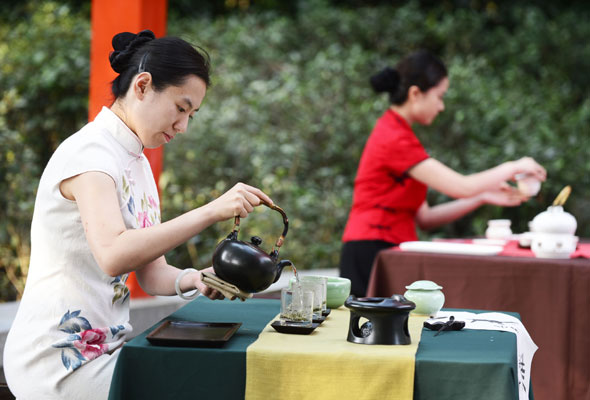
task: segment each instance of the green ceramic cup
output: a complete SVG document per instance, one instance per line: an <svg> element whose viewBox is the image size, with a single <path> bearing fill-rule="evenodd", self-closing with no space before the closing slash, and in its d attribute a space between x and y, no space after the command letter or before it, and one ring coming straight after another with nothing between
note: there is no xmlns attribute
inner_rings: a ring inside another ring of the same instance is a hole
<svg viewBox="0 0 590 400"><path fill-rule="evenodd" d="M343 305L345 301L350 294L351 288L351 282L349 279L340 277L328 277L327 290L327 307L331 309L335 309Z"/></svg>

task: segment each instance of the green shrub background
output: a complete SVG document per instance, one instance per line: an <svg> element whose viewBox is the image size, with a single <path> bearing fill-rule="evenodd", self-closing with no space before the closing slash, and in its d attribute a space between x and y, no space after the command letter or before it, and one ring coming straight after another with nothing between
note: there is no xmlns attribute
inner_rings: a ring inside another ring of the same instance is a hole
<svg viewBox="0 0 590 400"><path fill-rule="evenodd" d="M578 218L578 236L590 238L590 45L589 8L575 3L556 7L549 2L522 3L408 2L396 6L375 1L369 6L359 6L354 2L300 1L291 7L281 7L273 1L217 13L206 9L186 13L186 1L171 1L168 31L208 50L212 60L213 84L188 131L166 146L164 168L160 182L164 220L212 200L240 180L262 188L287 212L291 226L280 255L293 261L299 269L338 267L341 236L351 202L353 181L362 149L375 121L388 106L387 97L373 94L367 82L370 75L416 48L427 48L437 53L448 66L451 85L445 100L446 109L430 127L415 126L415 131L433 156L462 173L472 173L528 154L548 168L548 179L538 196L518 208L483 207L463 219L434 231L420 233L421 238L482 236L489 218L510 218L515 232L527 231L527 222L547 207L566 184L574 189L564 208ZM19 296L28 263L29 229L36 187L41 172L55 146L85 123L87 112L88 57L90 36L88 6L78 7L75 2L30 2L0 18L0 269L0 298L8 300ZM208 267L215 244L232 230L232 220L213 226L167 255L168 261L182 267ZM280 214L262 207L242 222L241 239L259 234L264 240L262 247L269 250L281 231ZM428 195L431 205L449 200L433 190Z"/></svg>

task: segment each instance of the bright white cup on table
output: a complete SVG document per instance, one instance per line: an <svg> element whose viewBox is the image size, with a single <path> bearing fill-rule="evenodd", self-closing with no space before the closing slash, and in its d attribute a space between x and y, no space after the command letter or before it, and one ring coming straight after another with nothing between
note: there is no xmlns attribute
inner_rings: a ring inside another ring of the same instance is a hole
<svg viewBox="0 0 590 400"><path fill-rule="evenodd" d="M295 287L293 288L283 288L281 291L280 323L284 325L311 326L313 319L314 295L313 291Z"/></svg>
<svg viewBox="0 0 590 400"><path fill-rule="evenodd" d="M511 221L508 219L497 219L493 220L488 220L488 226L485 232L485 237L488 239L495 239L508 240L512 237L511 225Z"/></svg>

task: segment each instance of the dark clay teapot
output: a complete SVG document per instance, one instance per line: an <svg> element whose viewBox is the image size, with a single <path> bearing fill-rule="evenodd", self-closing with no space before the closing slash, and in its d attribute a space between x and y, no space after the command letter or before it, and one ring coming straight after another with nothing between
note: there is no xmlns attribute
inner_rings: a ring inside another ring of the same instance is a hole
<svg viewBox="0 0 590 400"><path fill-rule="evenodd" d="M262 291L278 280L284 267L293 265L289 260L278 261L279 249L283 243L288 230L288 219L285 213L279 206L264 204L270 208L279 212L283 217L284 229L271 252L267 254L264 250L258 247L262 242L261 237L253 236L250 243L238 240L238 236L240 220L239 216L235 216L234 229L224 240L219 243L213 255L212 262L215 273L221 279L236 286L243 291L251 293Z"/></svg>

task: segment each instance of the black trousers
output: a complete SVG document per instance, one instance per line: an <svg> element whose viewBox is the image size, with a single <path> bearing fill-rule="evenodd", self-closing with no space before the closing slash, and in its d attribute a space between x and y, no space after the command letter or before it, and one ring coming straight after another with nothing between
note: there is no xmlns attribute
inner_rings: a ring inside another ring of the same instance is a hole
<svg viewBox="0 0 590 400"><path fill-rule="evenodd" d="M345 242L342 247L340 265L340 276L351 280L351 294L360 297L365 297L369 281L373 263L378 252L382 250L396 245L396 244L384 241L376 240L369 240L365 241L355 241Z"/></svg>

